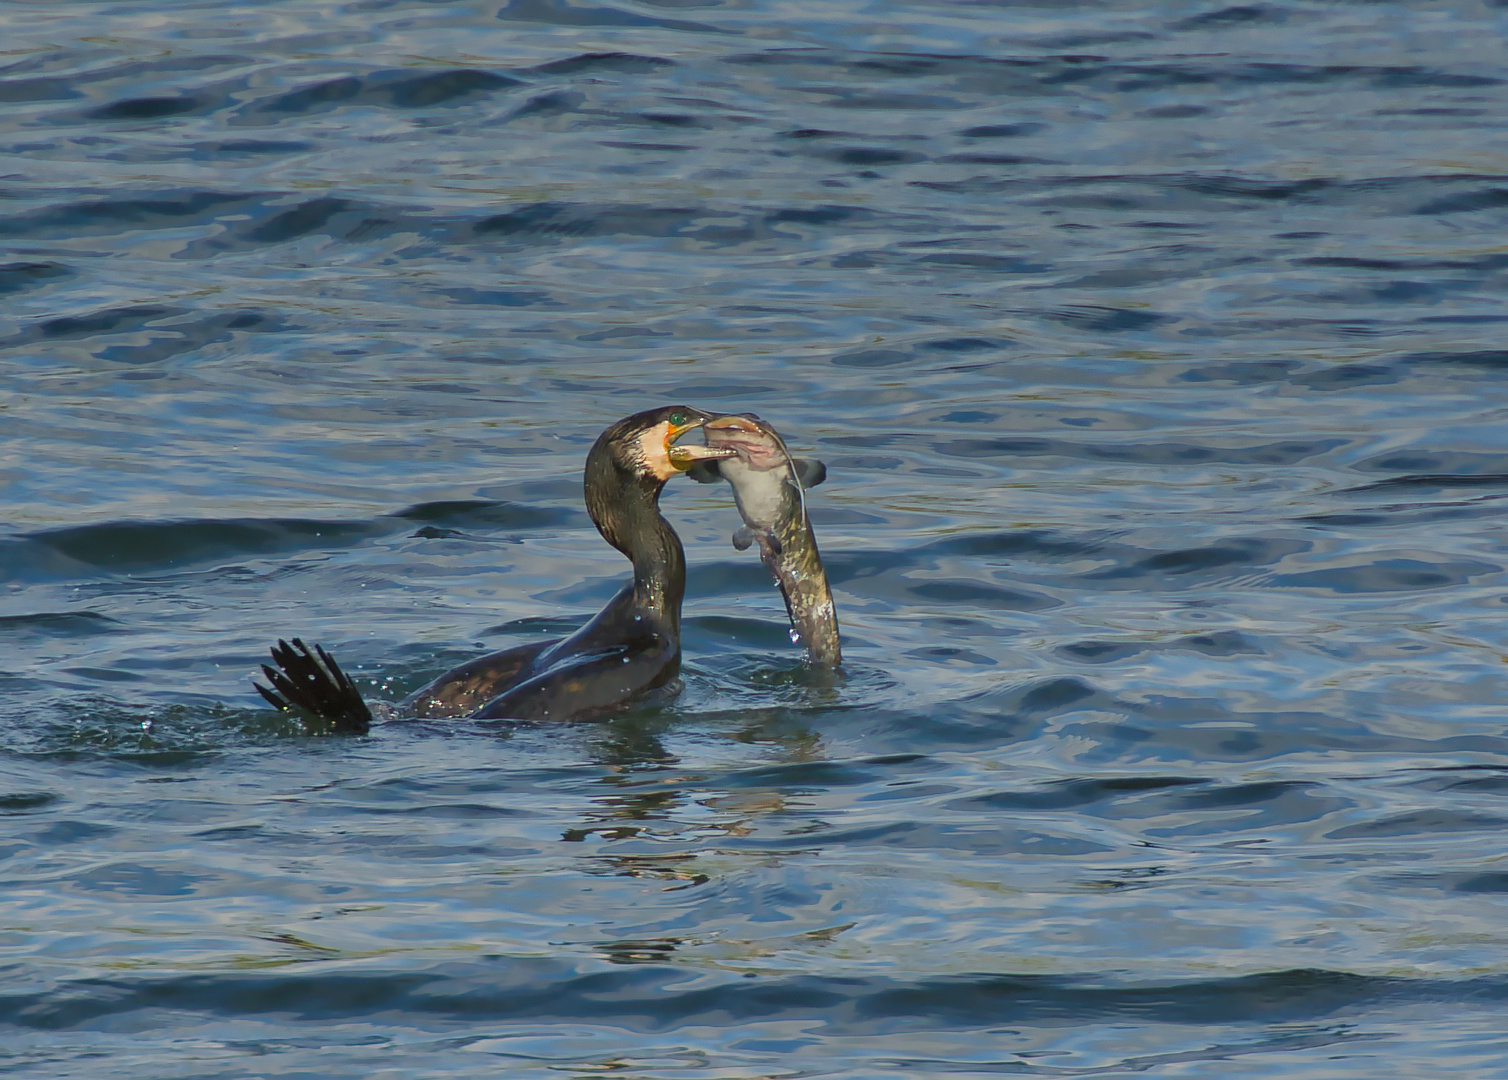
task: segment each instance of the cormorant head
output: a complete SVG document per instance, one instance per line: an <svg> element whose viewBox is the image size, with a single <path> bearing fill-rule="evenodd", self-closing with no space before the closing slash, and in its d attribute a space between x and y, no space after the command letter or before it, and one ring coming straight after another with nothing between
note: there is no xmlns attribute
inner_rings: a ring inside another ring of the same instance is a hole
<svg viewBox="0 0 1508 1080"><path fill-rule="evenodd" d="M698 445L676 445L676 439L713 419L713 415L687 406L667 406L635 414L618 421L603 432L589 455L589 461L602 455L608 456L619 471L661 484L701 460L712 460L730 456L734 451Z"/></svg>
<svg viewBox="0 0 1508 1080"><path fill-rule="evenodd" d="M644 540L642 509L655 506L666 480L701 460L713 460L730 456L736 451L693 445L677 446L676 439L711 420L713 415L685 406L669 406L634 414L611 425L599 436L588 454L584 471L585 500L588 512L599 531L610 544L636 561ZM681 547L671 531L677 560Z"/></svg>

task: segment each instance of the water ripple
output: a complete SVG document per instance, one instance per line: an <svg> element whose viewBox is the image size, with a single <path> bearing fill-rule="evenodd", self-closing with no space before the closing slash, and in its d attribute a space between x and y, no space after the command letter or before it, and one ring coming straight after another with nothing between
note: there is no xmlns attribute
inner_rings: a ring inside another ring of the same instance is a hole
<svg viewBox="0 0 1508 1080"><path fill-rule="evenodd" d="M1504 738L1501 333L1508 176L1493 148L1505 111L1498 8L1384 3L793 6L767 0L411 0L147 5L88 1L7 11L0 331L0 678L8 719L0 759L4 1068L19 1076L178 1076L630 1073L643 1076L1170 1075L1403 1077L1501 1074ZM278 636L322 641L372 697L395 699L461 660L578 628L627 578L581 508L581 456L610 420L666 400L765 416L829 474L807 497L842 616L845 671L807 670L764 568L728 543L737 520L723 490L672 480L662 500L690 562L680 695L602 724L385 723L364 739L314 739L251 693L249 680Z"/></svg>

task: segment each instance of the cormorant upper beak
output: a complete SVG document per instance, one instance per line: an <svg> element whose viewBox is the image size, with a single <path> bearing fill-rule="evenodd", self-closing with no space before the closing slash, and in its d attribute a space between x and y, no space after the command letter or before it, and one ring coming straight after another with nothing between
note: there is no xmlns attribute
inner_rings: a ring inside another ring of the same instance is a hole
<svg viewBox="0 0 1508 1080"><path fill-rule="evenodd" d="M665 447L670 464L678 471L684 472L699 461L723 459L737 455L735 451L730 448L720 448L694 444L688 445L674 445L678 438L691 430L702 427L715 418L709 417L699 417L688 423L680 426L669 424L665 440Z"/></svg>

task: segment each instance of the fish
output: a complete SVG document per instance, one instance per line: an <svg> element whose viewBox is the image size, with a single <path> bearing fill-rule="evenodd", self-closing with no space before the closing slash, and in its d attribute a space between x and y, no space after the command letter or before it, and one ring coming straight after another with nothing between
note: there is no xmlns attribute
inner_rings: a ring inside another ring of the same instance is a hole
<svg viewBox="0 0 1508 1080"><path fill-rule="evenodd" d="M775 429L754 414L724 414L708 422L703 429L708 447L735 451L734 456L697 462L686 474L703 483L724 480L731 485L743 525L732 536L733 547L743 551L757 543L762 560L782 592L791 625L793 640L805 645L809 664L837 669L841 663L841 645L837 615L829 583L806 508L805 490L824 481L827 467L820 461L792 457Z"/></svg>

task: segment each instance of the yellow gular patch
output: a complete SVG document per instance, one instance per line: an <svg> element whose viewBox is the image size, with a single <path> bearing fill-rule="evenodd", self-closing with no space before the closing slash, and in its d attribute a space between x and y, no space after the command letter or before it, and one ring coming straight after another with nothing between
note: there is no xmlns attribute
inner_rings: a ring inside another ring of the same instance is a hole
<svg viewBox="0 0 1508 1080"><path fill-rule="evenodd" d="M678 472L671 463L668 451L669 447L670 426L668 422L661 422L642 434L638 439L640 453L648 471L657 479L663 481L668 480Z"/></svg>

